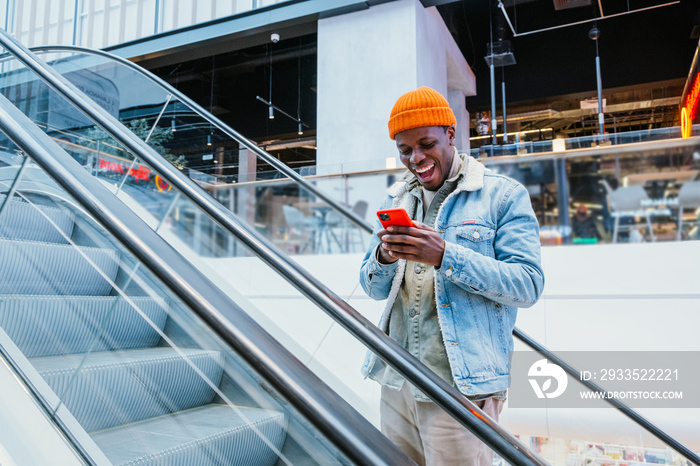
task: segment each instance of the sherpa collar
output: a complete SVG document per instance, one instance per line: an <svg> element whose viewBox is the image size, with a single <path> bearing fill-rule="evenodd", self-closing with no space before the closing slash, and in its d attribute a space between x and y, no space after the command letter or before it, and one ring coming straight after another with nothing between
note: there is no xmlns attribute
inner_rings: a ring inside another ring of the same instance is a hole
<svg viewBox="0 0 700 466"><path fill-rule="evenodd" d="M483 164L467 154L458 154L462 161L462 165L460 172L459 182L455 191L475 191L482 188L484 184L484 176L485 168ZM408 171L388 189L388 194L393 197L398 197L408 192L419 182L416 176ZM457 152L456 148L453 149Z"/></svg>

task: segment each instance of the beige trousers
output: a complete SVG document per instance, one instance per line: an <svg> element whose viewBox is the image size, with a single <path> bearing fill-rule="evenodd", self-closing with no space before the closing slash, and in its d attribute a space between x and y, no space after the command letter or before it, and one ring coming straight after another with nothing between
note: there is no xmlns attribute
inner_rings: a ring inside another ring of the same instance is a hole
<svg viewBox="0 0 700 466"><path fill-rule="evenodd" d="M404 383L403 388L397 391L382 385L381 393L380 412L381 431L405 453L417 463L423 466L463 465L476 466L491 466L494 452L461 424L432 402L415 401L411 393L409 383ZM497 422L503 406L503 401L492 398L474 403Z"/></svg>

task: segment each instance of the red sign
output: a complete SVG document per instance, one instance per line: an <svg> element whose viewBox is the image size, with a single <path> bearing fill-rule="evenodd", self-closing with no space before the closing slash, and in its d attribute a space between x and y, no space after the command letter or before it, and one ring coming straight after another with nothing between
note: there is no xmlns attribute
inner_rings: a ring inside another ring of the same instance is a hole
<svg viewBox="0 0 700 466"><path fill-rule="evenodd" d="M697 116L698 106L700 99L700 73L698 73L692 86L687 93L685 100L685 104L681 110L681 123L682 137L685 138L690 137L692 133L692 125Z"/></svg>
<svg viewBox="0 0 700 466"><path fill-rule="evenodd" d="M109 161L101 158L97 160L99 168L109 171L121 174L125 173L127 169L123 164L115 162ZM143 166L139 166L138 168L132 168L128 169L128 175L133 177L137 180L148 181L151 173L149 169Z"/></svg>
<svg viewBox="0 0 700 466"><path fill-rule="evenodd" d="M173 188L169 184L162 180L162 178L158 175L156 175L154 179L155 184L159 191L163 192L168 191L169 191Z"/></svg>

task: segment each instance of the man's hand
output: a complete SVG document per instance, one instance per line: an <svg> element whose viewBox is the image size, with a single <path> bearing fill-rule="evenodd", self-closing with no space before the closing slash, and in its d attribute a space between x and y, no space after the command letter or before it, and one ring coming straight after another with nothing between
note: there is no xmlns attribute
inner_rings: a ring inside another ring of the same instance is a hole
<svg viewBox="0 0 700 466"><path fill-rule="evenodd" d="M379 248L379 255L378 259L380 263L392 263L399 259L404 259L438 267L441 265L445 248L445 242L437 231L419 222L414 222L414 227L393 226L380 230L377 234L381 241Z"/></svg>

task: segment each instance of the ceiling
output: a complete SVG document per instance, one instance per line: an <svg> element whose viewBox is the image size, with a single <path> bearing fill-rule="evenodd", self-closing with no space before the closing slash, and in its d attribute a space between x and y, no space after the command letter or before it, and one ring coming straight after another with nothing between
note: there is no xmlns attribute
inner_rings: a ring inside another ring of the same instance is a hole
<svg viewBox="0 0 700 466"><path fill-rule="evenodd" d="M491 111L490 71L486 61L487 44L501 39L510 41L516 64L496 68L495 79L497 114L499 121L502 111L501 85L505 81L508 131L550 128L556 133L571 137L597 132L597 109L581 109L581 102L596 98L596 44L600 60L602 92L606 108L606 131L642 129L678 125L678 105L698 42L697 30L700 26L700 3L696 0L527 0L504 0L507 19L494 0L492 10L488 1L424 1L424 5L436 5L476 76L477 95L466 99L467 108L474 118L479 111ZM591 40L587 34L595 24L600 31L598 41ZM557 9L557 5L587 4L580 7Z"/></svg>

